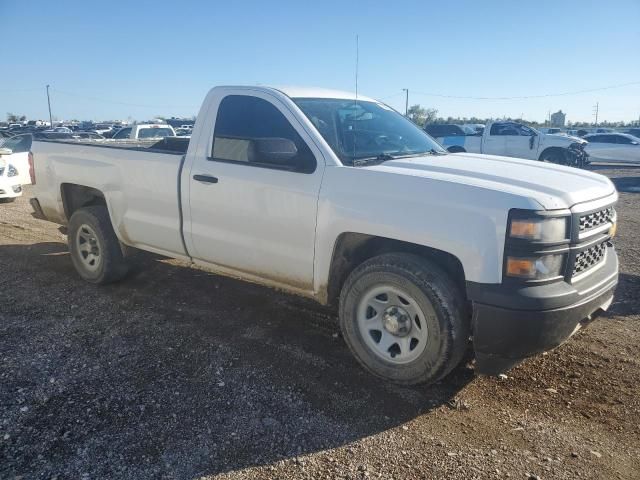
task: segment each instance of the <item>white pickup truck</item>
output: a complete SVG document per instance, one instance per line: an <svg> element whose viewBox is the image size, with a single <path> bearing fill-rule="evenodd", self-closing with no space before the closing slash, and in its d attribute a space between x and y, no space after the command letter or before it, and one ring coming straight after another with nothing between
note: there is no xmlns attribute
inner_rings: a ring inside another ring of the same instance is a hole
<svg viewBox="0 0 640 480"><path fill-rule="evenodd" d="M580 138L564 135L542 133L533 128L514 122L493 122L486 125L482 133L469 133L456 125L427 125L424 129L450 152L455 153L463 152L488 154L543 161L565 165L583 167L588 163L588 155L585 151L586 141Z"/></svg>
<svg viewBox="0 0 640 480"><path fill-rule="evenodd" d="M155 139L167 137L172 137L176 136L174 129L170 125L164 124L137 124L131 126L125 127L118 130L111 138L115 140L131 139L135 140L142 139Z"/></svg>
<svg viewBox="0 0 640 480"><path fill-rule="evenodd" d="M478 373L502 372L524 358L557 346L610 305L618 276L617 256L611 242L616 226L616 189L605 176L568 167L511 158L470 154L449 154L420 129L382 102L347 93L316 88L213 87L202 105L191 140L162 151L161 145L130 147L70 140L36 141L33 147L35 194L31 201L35 216L67 226L70 256L81 278L98 285L122 279L127 274L129 246L185 260L215 272L286 290L337 307L343 336L360 364L377 376L403 384L428 383L442 378L461 361L472 337Z"/></svg>

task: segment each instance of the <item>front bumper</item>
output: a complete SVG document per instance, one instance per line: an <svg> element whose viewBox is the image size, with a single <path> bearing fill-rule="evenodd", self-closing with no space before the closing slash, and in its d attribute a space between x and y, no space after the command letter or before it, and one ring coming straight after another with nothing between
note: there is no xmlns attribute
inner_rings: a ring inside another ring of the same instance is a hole
<svg viewBox="0 0 640 480"><path fill-rule="evenodd" d="M618 281L618 262L614 247L609 246L603 265L586 279L571 285L564 282L537 287L527 287L502 293L499 286L473 287L474 297L480 300L491 300L491 304L473 301L473 317L472 322L474 347L476 354L476 371L481 374L493 375L503 372L528 357L557 347L609 307L613 297L613 291Z"/></svg>

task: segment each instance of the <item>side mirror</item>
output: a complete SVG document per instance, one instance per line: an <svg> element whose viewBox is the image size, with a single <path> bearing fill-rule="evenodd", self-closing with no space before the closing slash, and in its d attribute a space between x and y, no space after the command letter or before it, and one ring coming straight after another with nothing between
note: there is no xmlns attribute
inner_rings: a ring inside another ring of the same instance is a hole
<svg viewBox="0 0 640 480"><path fill-rule="evenodd" d="M249 160L254 162L284 165L298 154L297 148L294 142L288 139L276 137L271 137L267 138L260 138L252 140L250 151Z"/></svg>

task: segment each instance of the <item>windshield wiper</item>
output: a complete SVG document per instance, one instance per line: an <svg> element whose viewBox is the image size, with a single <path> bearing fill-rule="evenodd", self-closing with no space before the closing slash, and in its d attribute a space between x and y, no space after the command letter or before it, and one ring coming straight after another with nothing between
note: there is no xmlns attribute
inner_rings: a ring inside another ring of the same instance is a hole
<svg viewBox="0 0 640 480"><path fill-rule="evenodd" d="M415 152L409 153L402 155L395 155L394 158L397 159L406 158L419 157L427 155L445 155L448 153L446 152L440 151L433 149L429 149L431 150L420 152Z"/></svg>
<svg viewBox="0 0 640 480"><path fill-rule="evenodd" d="M387 161L395 159L396 157L389 154L383 153L377 156L354 158L352 161L354 166L359 167L357 166L362 166L375 165Z"/></svg>

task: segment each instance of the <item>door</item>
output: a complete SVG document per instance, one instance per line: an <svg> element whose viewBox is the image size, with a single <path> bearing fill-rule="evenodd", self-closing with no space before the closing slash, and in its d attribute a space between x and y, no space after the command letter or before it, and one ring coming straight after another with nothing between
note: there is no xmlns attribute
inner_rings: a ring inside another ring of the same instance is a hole
<svg viewBox="0 0 640 480"><path fill-rule="evenodd" d="M619 145L617 145L615 135L600 134L584 137L588 142L586 149L592 162L619 162Z"/></svg>
<svg viewBox="0 0 640 480"><path fill-rule="evenodd" d="M624 135L616 135L616 145L617 149L616 153L618 158L618 161L626 163L640 163L640 140L632 136Z"/></svg>
<svg viewBox="0 0 640 480"><path fill-rule="evenodd" d="M516 134L507 129L509 124L501 123L492 123L490 129L485 129L482 142L482 153L492 155L505 155L506 153L507 136Z"/></svg>
<svg viewBox="0 0 640 480"><path fill-rule="evenodd" d="M538 150L539 136L530 128L525 125L515 123L510 125L506 130L508 133L506 137L505 155L511 157L529 159L537 159L538 155Z"/></svg>
<svg viewBox="0 0 640 480"><path fill-rule="evenodd" d="M284 103L276 97L264 92L240 90L235 95L230 88L224 97L212 100L219 103L217 110L207 114L210 119L205 125L214 125L213 131L200 133L198 145L208 144L205 150L200 149L190 161L189 184L189 217L185 223L185 235L190 255L198 262L211 264L236 273L242 277L255 277L307 291L313 290L313 267L317 204L325 160L306 131Z"/></svg>

